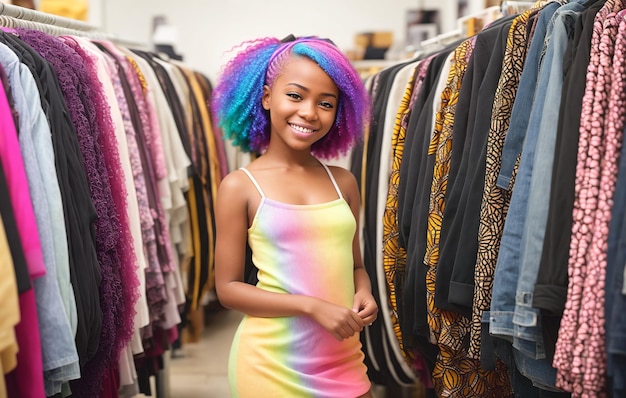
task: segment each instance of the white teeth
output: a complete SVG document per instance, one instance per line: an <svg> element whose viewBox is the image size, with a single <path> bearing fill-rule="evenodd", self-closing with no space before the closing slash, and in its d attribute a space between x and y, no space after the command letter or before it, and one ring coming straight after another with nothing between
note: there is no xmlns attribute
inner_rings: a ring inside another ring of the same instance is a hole
<svg viewBox="0 0 626 398"><path fill-rule="evenodd" d="M314 130L306 128L297 125L293 125L292 123L291 127L300 132L307 133L313 133L314 131Z"/></svg>

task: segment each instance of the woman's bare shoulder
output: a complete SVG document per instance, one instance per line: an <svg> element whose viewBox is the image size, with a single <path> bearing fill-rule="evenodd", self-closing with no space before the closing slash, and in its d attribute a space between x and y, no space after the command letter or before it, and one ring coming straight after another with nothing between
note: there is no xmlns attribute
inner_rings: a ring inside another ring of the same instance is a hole
<svg viewBox="0 0 626 398"><path fill-rule="evenodd" d="M328 166L338 183L354 184L356 183L356 179L354 175L351 171L339 166L332 165L328 165Z"/></svg>
<svg viewBox="0 0 626 398"><path fill-rule="evenodd" d="M257 192L250 178L243 170L238 169L231 172L224 177L220 183L218 190L218 196L222 198L226 198L227 201L231 200L236 201L247 201Z"/></svg>
<svg viewBox="0 0 626 398"><path fill-rule="evenodd" d="M360 193L355 175L349 170L339 166L328 166L332 173L339 187L348 201L348 202L357 201L359 200Z"/></svg>
<svg viewBox="0 0 626 398"><path fill-rule="evenodd" d="M220 183L219 190L225 190L240 189L248 185L249 181L249 178L242 169L238 169L233 171L232 171L225 176Z"/></svg>

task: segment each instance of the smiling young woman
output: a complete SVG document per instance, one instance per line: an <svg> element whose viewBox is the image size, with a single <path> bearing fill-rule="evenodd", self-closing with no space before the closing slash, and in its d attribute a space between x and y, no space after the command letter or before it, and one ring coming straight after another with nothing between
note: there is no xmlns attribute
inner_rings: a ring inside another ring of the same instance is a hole
<svg viewBox="0 0 626 398"><path fill-rule="evenodd" d="M371 293L370 281L362 263L358 236L359 192L355 177L345 169L327 166L319 160L343 154L359 140L369 115L369 99L358 74L347 59L330 41L313 36L282 42L276 39L264 39L252 42L228 64L214 92L216 118L225 134L243 149L262 153L257 159L244 168L231 172L220 184L216 208L216 288L221 305L245 313L234 339L229 360L229 383L234 397L372 397L359 335L362 329L376 319L378 307ZM259 269L256 286L244 282L246 244L251 245L253 264Z"/></svg>

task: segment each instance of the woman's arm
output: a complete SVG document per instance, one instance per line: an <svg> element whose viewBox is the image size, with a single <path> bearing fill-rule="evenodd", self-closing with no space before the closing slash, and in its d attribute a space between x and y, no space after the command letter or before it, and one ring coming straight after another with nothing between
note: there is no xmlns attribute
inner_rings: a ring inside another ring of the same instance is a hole
<svg viewBox="0 0 626 398"><path fill-rule="evenodd" d="M361 330L364 324L362 319L349 309L312 297L301 295L288 295L280 293L269 292L244 282L245 257L248 225L248 202L259 194L242 171L236 171L224 178L219 187L215 209L216 225L216 259L215 270L216 288L219 301L224 307L240 311L251 316L262 317L307 316L315 320L339 340L349 337Z"/></svg>
<svg viewBox="0 0 626 398"><path fill-rule="evenodd" d="M363 320L366 325L374 322L377 317L378 307L372 293L371 281L362 261L362 257L359 232L360 230L360 208L361 204L359 188L356 179L352 173L347 170L338 168L333 168L335 175L339 177L340 187L348 203L355 218L357 226L355 235L353 241L354 277L355 293L353 309Z"/></svg>

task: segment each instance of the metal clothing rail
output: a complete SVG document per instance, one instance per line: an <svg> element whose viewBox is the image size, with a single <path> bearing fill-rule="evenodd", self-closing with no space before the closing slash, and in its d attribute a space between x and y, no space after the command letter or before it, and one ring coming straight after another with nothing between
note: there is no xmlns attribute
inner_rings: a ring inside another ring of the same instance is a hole
<svg viewBox="0 0 626 398"><path fill-rule="evenodd" d="M537 2L530 1L502 0L500 6L493 6L472 14L461 17L457 20L457 27L455 30L441 34L421 42L422 49L427 52L430 50L442 48L455 41L467 36L463 28L463 23L472 18L480 18L478 17L493 15L499 11L500 17L514 14L518 14L523 12L537 4Z"/></svg>
<svg viewBox="0 0 626 398"><path fill-rule="evenodd" d="M150 49L148 44L120 38L115 35L103 32L97 27L84 22L68 18L26 8L3 3L0 2L0 26L11 28L17 27L36 30L56 36L68 35L83 36L91 39L100 40L109 40L125 47L141 49Z"/></svg>
<svg viewBox="0 0 626 398"><path fill-rule="evenodd" d="M445 33L440 34L434 37L421 42L421 48L427 52L445 47L445 46L463 38L468 37L467 31L464 27L464 23L470 19L498 15L494 18L499 18L501 15L501 6L492 6L471 14L458 18L456 23L457 27L453 30ZM503 4L508 2L504 1Z"/></svg>
<svg viewBox="0 0 626 398"><path fill-rule="evenodd" d="M0 15L6 15L21 20L35 22L58 27L71 29L79 31L88 32L98 31L99 28L81 21L75 20L38 11L27 8L17 6L3 3L0 2Z"/></svg>
<svg viewBox="0 0 626 398"><path fill-rule="evenodd" d="M45 33L57 36L67 35L84 36L95 39L105 39L106 35L94 31L87 32L53 25L49 25L44 23L27 20L23 20L12 16L2 15L0 13L0 26L8 28L22 28L41 31Z"/></svg>

